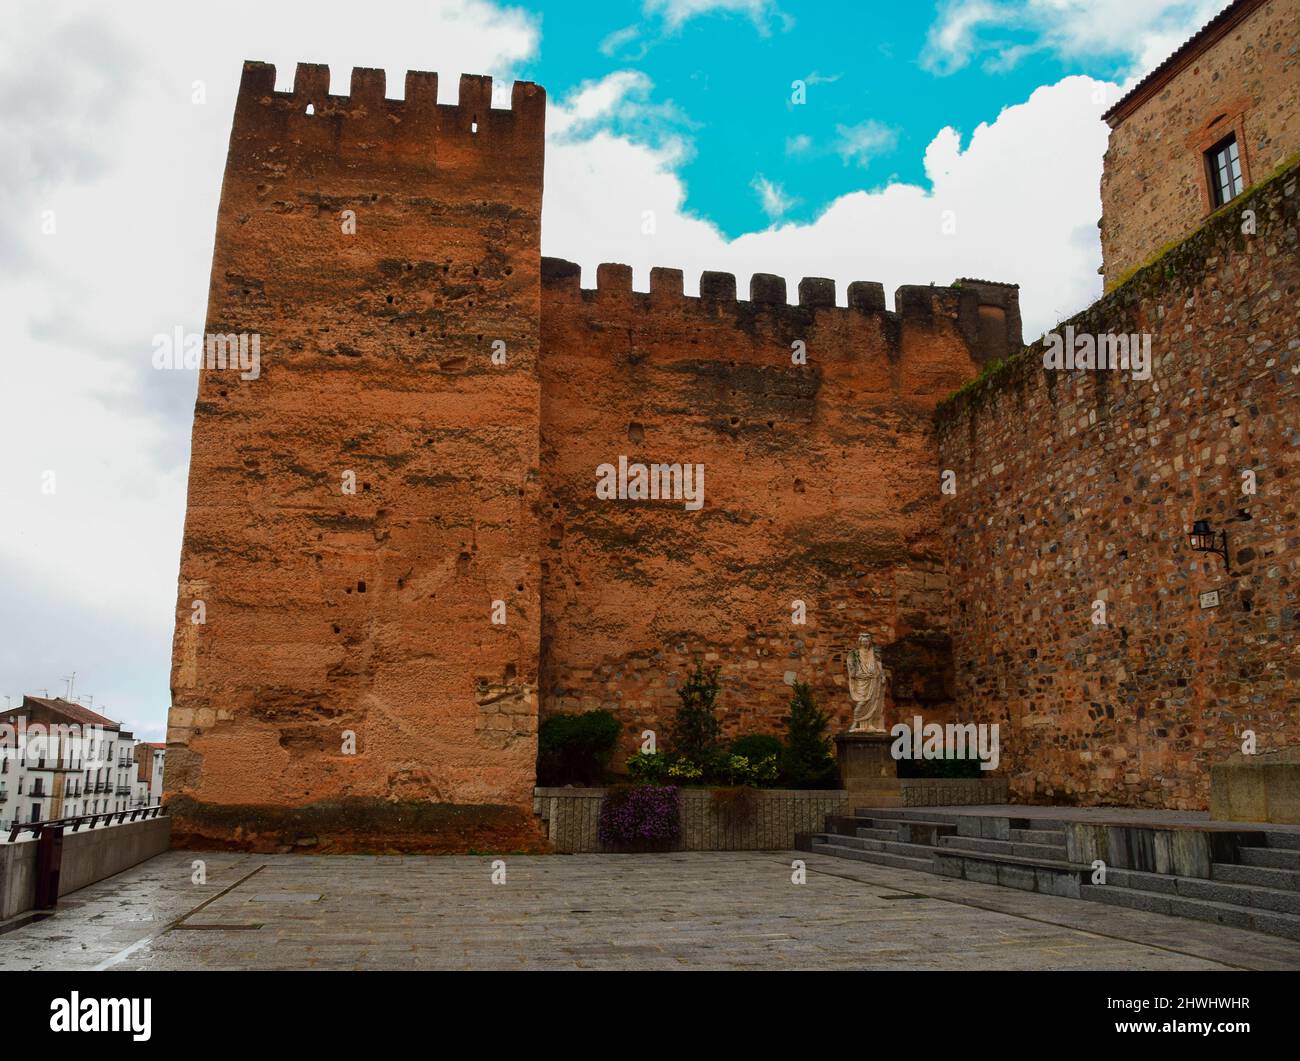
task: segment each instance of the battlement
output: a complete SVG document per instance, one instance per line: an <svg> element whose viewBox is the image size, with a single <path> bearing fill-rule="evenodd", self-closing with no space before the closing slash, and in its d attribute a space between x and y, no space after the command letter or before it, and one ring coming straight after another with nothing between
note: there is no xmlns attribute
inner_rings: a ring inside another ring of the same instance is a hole
<svg viewBox="0 0 1300 1061"><path fill-rule="evenodd" d="M260 130L283 133L310 141L313 136L336 151L350 143L364 148L376 143L426 144L433 151L444 146L475 149L488 154L535 155L539 171L544 138L546 93L533 82L517 81L513 84L510 109L492 107L493 79L489 76L464 74L459 81L459 100L454 104L439 104L437 73L410 70L405 75L404 99L388 97L385 70L356 67L352 69L349 95L340 96L329 93L330 71L325 64L298 63L291 92L275 91L276 69L272 63L245 61L236 106L234 138Z"/></svg>
<svg viewBox="0 0 1300 1061"><path fill-rule="evenodd" d="M622 303L659 307L672 305L712 313L731 307L739 315L761 310L803 325L819 314L879 316L890 333L903 323L925 325L938 316L952 318L980 362L1001 359L1022 344L1017 285L990 281L958 280L951 286L905 285L895 290L893 311L888 309L882 283L856 280L847 286L847 306L838 306L835 280L818 277L803 277L797 285L795 302L791 303L786 278L761 272L751 275L747 299L739 299L736 275L728 272L702 271L698 296L685 296L683 270L670 268L651 268L649 292L635 292L631 266L607 262L597 266L595 289L581 288L579 264L545 256L541 263L541 283L549 295L595 303Z"/></svg>
<svg viewBox="0 0 1300 1061"><path fill-rule="evenodd" d="M735 274L705 271L688 297L682 269L654 268L647 292L635 292L629 265L602 263L586 291L577 264L540 257L546 94L534 84L515 83L510 109L492 107L492 79L462 76L456 104L439 104L436 74L408 72L404 99L390 99L382 70L353 69L348 95L332 95L326 66L299 64L291 91L277 91L273 65L244 65L218 211L205 331L257 333L263 359L255 382L212 367L199 373L175 630L167 785L178 835L257 845L353 835L358 812L407 835L410 806L445 807L461 844L520 846L519 812L532 804L540 707L587 696L603 666L645 659L668 631L692 631L689 652L709 651L754 677L751 638L796 597L819 601L818 654L851 642L860 624L891 630L923 610L912 588L936 562L941 501L928 442L935 402L977 375L982 329L1006 318L1016 289L976 283L899 288L889 310L882 284L754 274L741 298ZM595 468L630 456L709 469L703 504L606 505L592 485ZM754 688L774 727L787 698L781 678ZM224 621L199 627L189 620L199 592ZM646 726L660 727L659 706L636 690ZM335 755L341 727L357 735L358 755ZM670 606L652 617L643 605L648 592ZM488 616L497 601L508 604L509 626Z"/></svg>

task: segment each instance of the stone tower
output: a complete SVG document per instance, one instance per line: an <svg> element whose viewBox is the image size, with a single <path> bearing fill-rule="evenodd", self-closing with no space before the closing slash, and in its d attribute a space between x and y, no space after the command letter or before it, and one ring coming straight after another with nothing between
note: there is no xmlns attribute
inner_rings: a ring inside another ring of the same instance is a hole
<svg viewBox="0 0 1300 1061"><path fill-rule="evenodd" d="M242 338L259 356L253 372L210 355L200 375L178 596L166 786L178 841L279 845L321 833L401 846L414 833L460 847L482 838L514 846L531 830L526 814L535 763L539 627L538 480L540 239L545 93L532 83L515 83L510 110L493 108L491 78L463 76L456 105L438 104L436 74L408 72L403 101L387 99L383 71L355 69L348 97L330 96L327 66L298 65L292 93L276 92L274 66L247 62L239 91L220 203L208 304L207 335Z"/></svg>

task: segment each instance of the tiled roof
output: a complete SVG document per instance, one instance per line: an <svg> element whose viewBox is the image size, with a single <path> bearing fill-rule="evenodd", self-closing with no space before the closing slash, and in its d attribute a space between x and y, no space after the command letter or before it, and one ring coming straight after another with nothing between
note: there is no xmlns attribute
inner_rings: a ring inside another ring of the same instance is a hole
<svg viewBox="0 0 1300 1061"><path fill-rule="evenodd" d="M1101 117L1114 128L1135 108L1228 31L1268 0L1234 0L1140 81Z"/></svg>
<svg viewBox="0 0 1300 1061"><path fill-rule="evenodd" d="M81 705L58 698L49 698L24 696L22 707L11 709L7 714L19 713L30 705L38 706L71 722L84 726L96 726L113 730L120 730L120 724Z"/></svg>

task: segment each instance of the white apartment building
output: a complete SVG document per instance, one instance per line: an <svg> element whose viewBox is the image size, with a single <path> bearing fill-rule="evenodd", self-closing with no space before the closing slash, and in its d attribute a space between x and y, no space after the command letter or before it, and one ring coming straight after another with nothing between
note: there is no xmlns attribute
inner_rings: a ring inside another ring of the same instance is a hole
<svg viewBox="0 0 1300 1061"><path fill-rule="evenodd" d="M62 699L24 696L22 705L0 713L0 828L9 829L19 822L46 821L85 815L131 810L144 805L137 787L136 739L118 723L83 706Z"/></svg>
<svg viewBox="0 0 1300 1061"><path fill-rule="evenodd" d="M148 807L160 805L162 797L165 750L165 744L158 742L140 742L135 745L135 754L138 770L135 781L136 797L135 806Z"/></svg>

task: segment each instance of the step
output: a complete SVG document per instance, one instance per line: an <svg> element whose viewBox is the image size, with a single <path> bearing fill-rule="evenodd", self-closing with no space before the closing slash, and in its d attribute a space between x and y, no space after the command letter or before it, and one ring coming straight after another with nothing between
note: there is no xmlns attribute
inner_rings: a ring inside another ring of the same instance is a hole
<svg viewBox="0 0 1300 1061"><path fill-rule="evenodd" d="M1213 879L1224 882L1300 891L1300 870L1293 870L1236 864L1214 863L1211 868L1211 875Z"/></svg>
<svg viewBox="0 0 1300 1061"><path fill-rule="evenodd" d="M847 822L857 823L853 833L862 836L933 846L940 837L955 833L956 827L947 823L910 819L871 818L867 817L842 818L833 817L827 819L827 827L842 830Z"/></svg>
<svg viewBox="0 0 1300 1061"><path fill-rule="evenodd" d="M1253 909L1237 905L1108 885L1085 884L1080 889L1080 897L1087 900L1139 910L1195 919L1300 940L1300 916L1284 913Z"/></svg>
<svg viewBox="0 0 1300 1061"><path fill-rule="evenodd" d="M934 849L935 872L940 875L1078 899L1081 883L1091 871L1090 867L1055 859L1031 858L966 850L946 846Z"/></svg>
<svg viewBox="0 0 1300 1061"><path fill-rule="evenodd" d="M937 832L947 836L958 828L947 822L926 822L909 818L876 818L863 814L854 814L852 818L837 814L828 814L826 821L827 830L853 830L840 833L845 836L852 836L855 832L881 830L888 831L890 840L897 840L899 831L905 830L910 832L925 831Z"/></svg>
<svg viewBox="0 0 1300 1061"><path fill-rule="evenodd" d="M927 823L906 823L895 820L885 820L877 821L872 819L829 816L826 820L826 832L831 835L852 836L890 842L923 843L931 847L936 837L936 830L945 830L951 833L952 827Z"/></svg>
<svg viewBox="0 0 1300 1061"><path fill-rule="evenodd" d="M888 841L867 837L853 836L836 833L814 833L814 837L826 837L828 842L832 842L840 846L851 848L858 850L882 851Z"/></svg>
<svg viewBox="0 0 1300 1061"><path fill-rule="evenodd" d="M1066 835L1064 830L1059 830L1031 828L1012 828L1009 832L1009 838L1012 842L1038 844L1065 848L1066 842Z"/></svg>
<svg viewBox="0 0 1300 1061"><path fill-rule="evenodd" d="M859 827L854 831L857 837L877 839L878 840L896 840L898 835L897 828L887 828Z"/></svg>
<svg viewBox="0 0 1300 1061"><path fill-rule="evenodd" d="M947 836L940 840L939 846L946 850L972 851L991 854L1004 854L1018 857L1035 858L1051 861L1067 861L1067 853L1065 845L1050 845L1026 843L1017 843L1010 841L962 836Z"/></svg>
<svg viewBox="0 0 1300 1061"><path fill-rule="evenodd" d="M1228 882L1217 879L1180 878L1176 878L1179 894L1189 898L1206 900L1300 916L1300 891Z"/></svg>
<svg viewBox="0 0 1300 1061"><path fill-rule="evenodd" d="M873 815L856 815L849 820L864 827L885 828L896 830L903 828L919 827L946 831L950 833L955 832L956 826L951 823L941 821L922 819L905 819L884 817Z"/></svg>
<svg viewBox="0 0 1300 1061"><path fill-rule="evenodd" d="M910 858L929 859L935 849L929 846L913 844L892 840L883 840L869 837L851 836L833 833L817 833L815 837L826 837L828 842L852 849L893 854Z"/></svg>
<svg viewBox="0 0 1300 1061"><path fill-rule="evenodd" d="M1300 850L1257 847L1242 847L1237 850L1242 864L1261 867L1300 870Z"/></svg>
<svg viewBox="0 0 1300 1061"><path fill-rule="evenodd" d="M1300 914L1300 892L1201 878L1185 877L1122 869L1108 869L1106 886L1128 888L1136 890L1292 914Z"/></svg>
<svg viewBox="0 0 1300 1061"><path fill-rule="evenodd" d="M925 845L931 847L935 846L946 837L955 835L957 827L951 824L916 820L898 821L896 829L897 839L902 842Z"/></svg>
<svg viewBox="0 0 1300 1061"><path fill-rule="evenodd" d="M1142 871L1108 867L1106 871L1106 886L1128 888L1135 890L1161 893L1173 895L1178 894L1178 877ZM1092 874L1090 873L1086 882L1092 884Z"/></svg>
<svg viewBox="0 0 1300 1061"><path fill-rule="evenodd" d="M1273 849L1300 850L1300 832L1265 832L1267 847Z"/></svg>
<svg viewBox="0 0 1300 1061"><path fill-rule="evenodd" d="M931 858L914 858L877 851L869 851L845 846L832 842L841 838L832 836L827 838L825 843L820 835L814 835L811 846L812 852L902 869L910 869L921 872L932 873L933 869Z"/></svg>
<svg viewBox="0 0 1300 1061"><path fill-rule="evenodd" d="M934 811L929 808L875 808L866 807L854 809L854 816L871 818L875 820L887 819L894 820L915 820L948 825L956 825L961 818L970 816Z"/></svg>
<svg viewBox="0 0 1300 1061"><path fill-rule="evenodd" d="M963 815L957 825L958 834L966 837L1007 841L1014 841L1013 834L1038 833L1056 834L1051 838L1063 844L1065 839L1065 826L1063 822L1051 820L1027 819L1009 815Z"/></svg>

